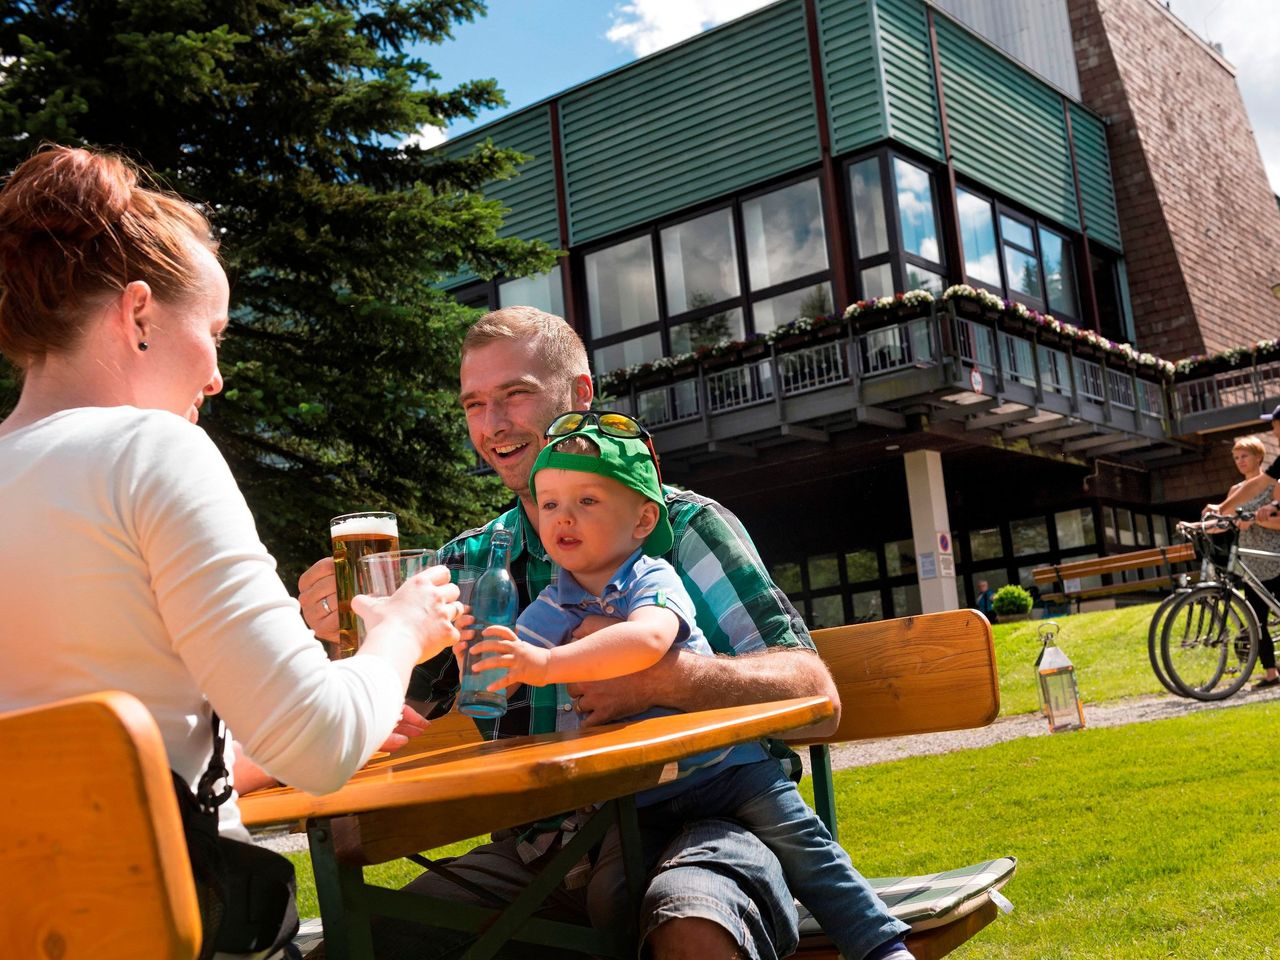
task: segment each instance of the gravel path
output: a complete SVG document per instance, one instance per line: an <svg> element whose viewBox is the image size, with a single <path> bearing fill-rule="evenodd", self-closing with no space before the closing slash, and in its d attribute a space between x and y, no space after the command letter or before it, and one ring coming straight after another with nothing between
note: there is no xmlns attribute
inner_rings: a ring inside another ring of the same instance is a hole
<svg viewBox="0 0 1280 960"><path fill-rule="evenodd" d="M999 719L989 726L978 729L849 743L832 747L832 767L838 769L869 765L912 756L940 754L982 747L1023 737L1048 735L1048 723L1038 714L1023 714ZM1169 718L1209 709L1228 709L1280 698L1280 686L1260 691L1244 690L1226 701L1202 702L1169 695L1140 697L1085 706L1085 727L1109 727Z"/></svg>
<svg viewBox="0 0 1280 960"><path fill-rule="evenodd" d="M978 729L858 742L832 747L832 765L835 770L880 763L912 756L940 754L983 747L1023 737L1044 736L1048 734L1047 724L1038 713L999 718L989 726ZM1261 691L1246 690L1225 701L1208 703L1167 695L1142 697L1085 706L1086 726L1090 728L1108 727L1170 718L1209 709L1228 709L1271 700L1280 700L1280 686ZM255 835L255 842L278 852L295 852L307 849L305 834L276 833ZM801 751L807 764L807 751Z"/></svg>

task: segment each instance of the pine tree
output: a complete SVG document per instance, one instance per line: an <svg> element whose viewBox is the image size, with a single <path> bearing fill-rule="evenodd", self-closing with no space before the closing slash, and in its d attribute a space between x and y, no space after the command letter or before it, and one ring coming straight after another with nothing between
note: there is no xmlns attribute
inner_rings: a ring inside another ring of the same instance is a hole
<svg viewBox="0 0 1280 960"><path fill-rule="evenodd" d="M480 80L443 91L419 51L451 39L451 27L485 12L480 0L329 0L304 4L273 0L83 0L6 2L0 25L0 168L11 169L43 141L115 148L156 171L164 185L205 204L222 238L232 289L232 321L221 359L227 389L202 410L202 422L227 457L288 580L327 548L327 518L361 507L395 510L404 540L435 543L486 516L504 494L493 480L471 476L456 398L458 343L473 314L433 287L433 282L467 267L482 276L527 274L553 263L546 245L498 237L502 210L477 192L486 182L512 175L520 156L485 144L464 157L445 159L402 143L426 124L439 126L503 102L493 80ZM16 396L14 379L0 385L0 410L8 410Z"/></svg>

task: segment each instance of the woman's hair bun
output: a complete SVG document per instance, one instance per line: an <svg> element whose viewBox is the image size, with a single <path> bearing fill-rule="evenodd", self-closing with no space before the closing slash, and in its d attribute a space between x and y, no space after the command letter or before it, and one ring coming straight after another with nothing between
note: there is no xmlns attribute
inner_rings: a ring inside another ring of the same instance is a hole
<svg viewBox="0 0 1280 960"><path fill-rule="evenodd" d="M77 245L91 241L106 233L113 233L130 208L138 179L132 167L119 157L85 150L53 147L43 149L16 170L4 189L10 202L0 204L0 234L9 243L24 240L34 234L42 234Z"/></svg>
<svg viewBox="0 0 1280 960"><path fill-rule="evenodd" d="M159 299L173 301L187 294L198 274L190 247L193 240L216 252L208 222L200 212L176 195L139 183L140 171L120 156L86 149L47 145L17 167L0 192L0 351L22 368L45 354L67 349L78 340L88 305L104 295L123 290L132 280L146 281Z"/></svg>

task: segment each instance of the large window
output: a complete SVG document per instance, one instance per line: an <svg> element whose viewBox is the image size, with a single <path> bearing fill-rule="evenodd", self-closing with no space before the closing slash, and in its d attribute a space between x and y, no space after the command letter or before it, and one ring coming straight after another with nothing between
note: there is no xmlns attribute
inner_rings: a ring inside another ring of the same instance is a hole
<svg viewBox="0 0 1280 960"><path fill-rule="evenodd" d="M725 340L738 340L779 327L800 318L829 314L834 310L821 194L817 178L809 178L740 199L689 218L658 225L645 234L585 252L583 261L593 361L598 374L665 355L678 355ZM693 411L692 393L676 405Z"/></svg>
<svg viewBox="0 0 1280 960"><path fill-rule="evenodd" d="M1039 310L1073 320L1082 316L1072 238L1060 231L966 188L956 188L957 212L966 280Z"/></svg>
<svg viewBox="0 0 1280 960"><path fill-rule="evenodd" d="M731 211L725 208L662 230L660 236L668 310L673 314L683 313L736 297L740 292L735 253L735 240Z"/></svg>
<svg viewBox="0 0 1280 960"><path fill-rule="evenodd" d="M965 270L969 279L998 289L1003 286L997 248L992 202L958 187L957 192L957 208Z"/></svg>
<svg viewBox="0 0 1280 960"><path fill-rule="evenodd" d="M883 152L852 162L847 169L855 239L858 281L861 296L865 298L888 296L898 291L921 288L940 294L945 286L945 271L941 249L941 235L932 175L928 169L903 157Z"/></svg>
<svg viewBox="0 0 1280 960"><path fill-rule="evenodd" d="M1074 262L1070 248L1070 241L1062 235L1042 225L1038 228L1044 276L1045 296L1050 313L1080 316L1076 291Z"/></svg>
<svg viewBox="0 0 1280 960"><path fill-rule="evenodd" d="M653 324L658 320L658 312L652 250L649 236L641 236L587 255L584 261L592 336L601 338Z"/></svg>
<svg viewBox="0 0 1280 960"><path fill-rule="evenodd" d="M489 311L500 307L529 306L563 317L565 310L561 265L557 263L549 272L528 277L478 281L449 289L449 293L458 302L466 306Z"/></svg>
<svg viewBox="0 0 1280 960"><path fill-rule="evenodd" d="M1028 222L1007 214L1001 214L1000 221L1003 255L1007 285L1011 296L1036 301L1042 301L1042 289L1039 262L1036 254L1033 226Z"/></svg>
<svg viewBox="0 0 1280 960"><path fill-rule="evenodd" d="M498 307L519 306L531 306L558 316L564 317L564 307L563 290L559 264L549 272L530 277L501 281L497 285Z"/></svg>

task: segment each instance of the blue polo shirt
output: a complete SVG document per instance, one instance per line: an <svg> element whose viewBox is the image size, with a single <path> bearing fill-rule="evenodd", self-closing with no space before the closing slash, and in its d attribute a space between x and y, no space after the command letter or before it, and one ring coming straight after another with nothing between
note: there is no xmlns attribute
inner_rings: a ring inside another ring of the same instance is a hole
<svg viewBox="0 0 1280 960"><path fill-rule="evenodd" d="M599 597L587 591L569 572L559 568L554 579L518 617L516 631L521 640L549 649L572 641L572 631L589 615L599 615L626 621L632 612L644 606L658 606L670 610L680 622L674 645L702 655L714 656L712 648L696 624L693 602L674 568L666 560L646 556L638 549L618 568ZM703 782L732 766L768 759L768 754L761 742L755 742L680 760L678 779L637 795L637 804L642 807L675 796L693 784ZM564 685L556 685L556 730L576 729L580 720ZM670 708L656 707L629 719L669 715L681 712Z"/></svg>

